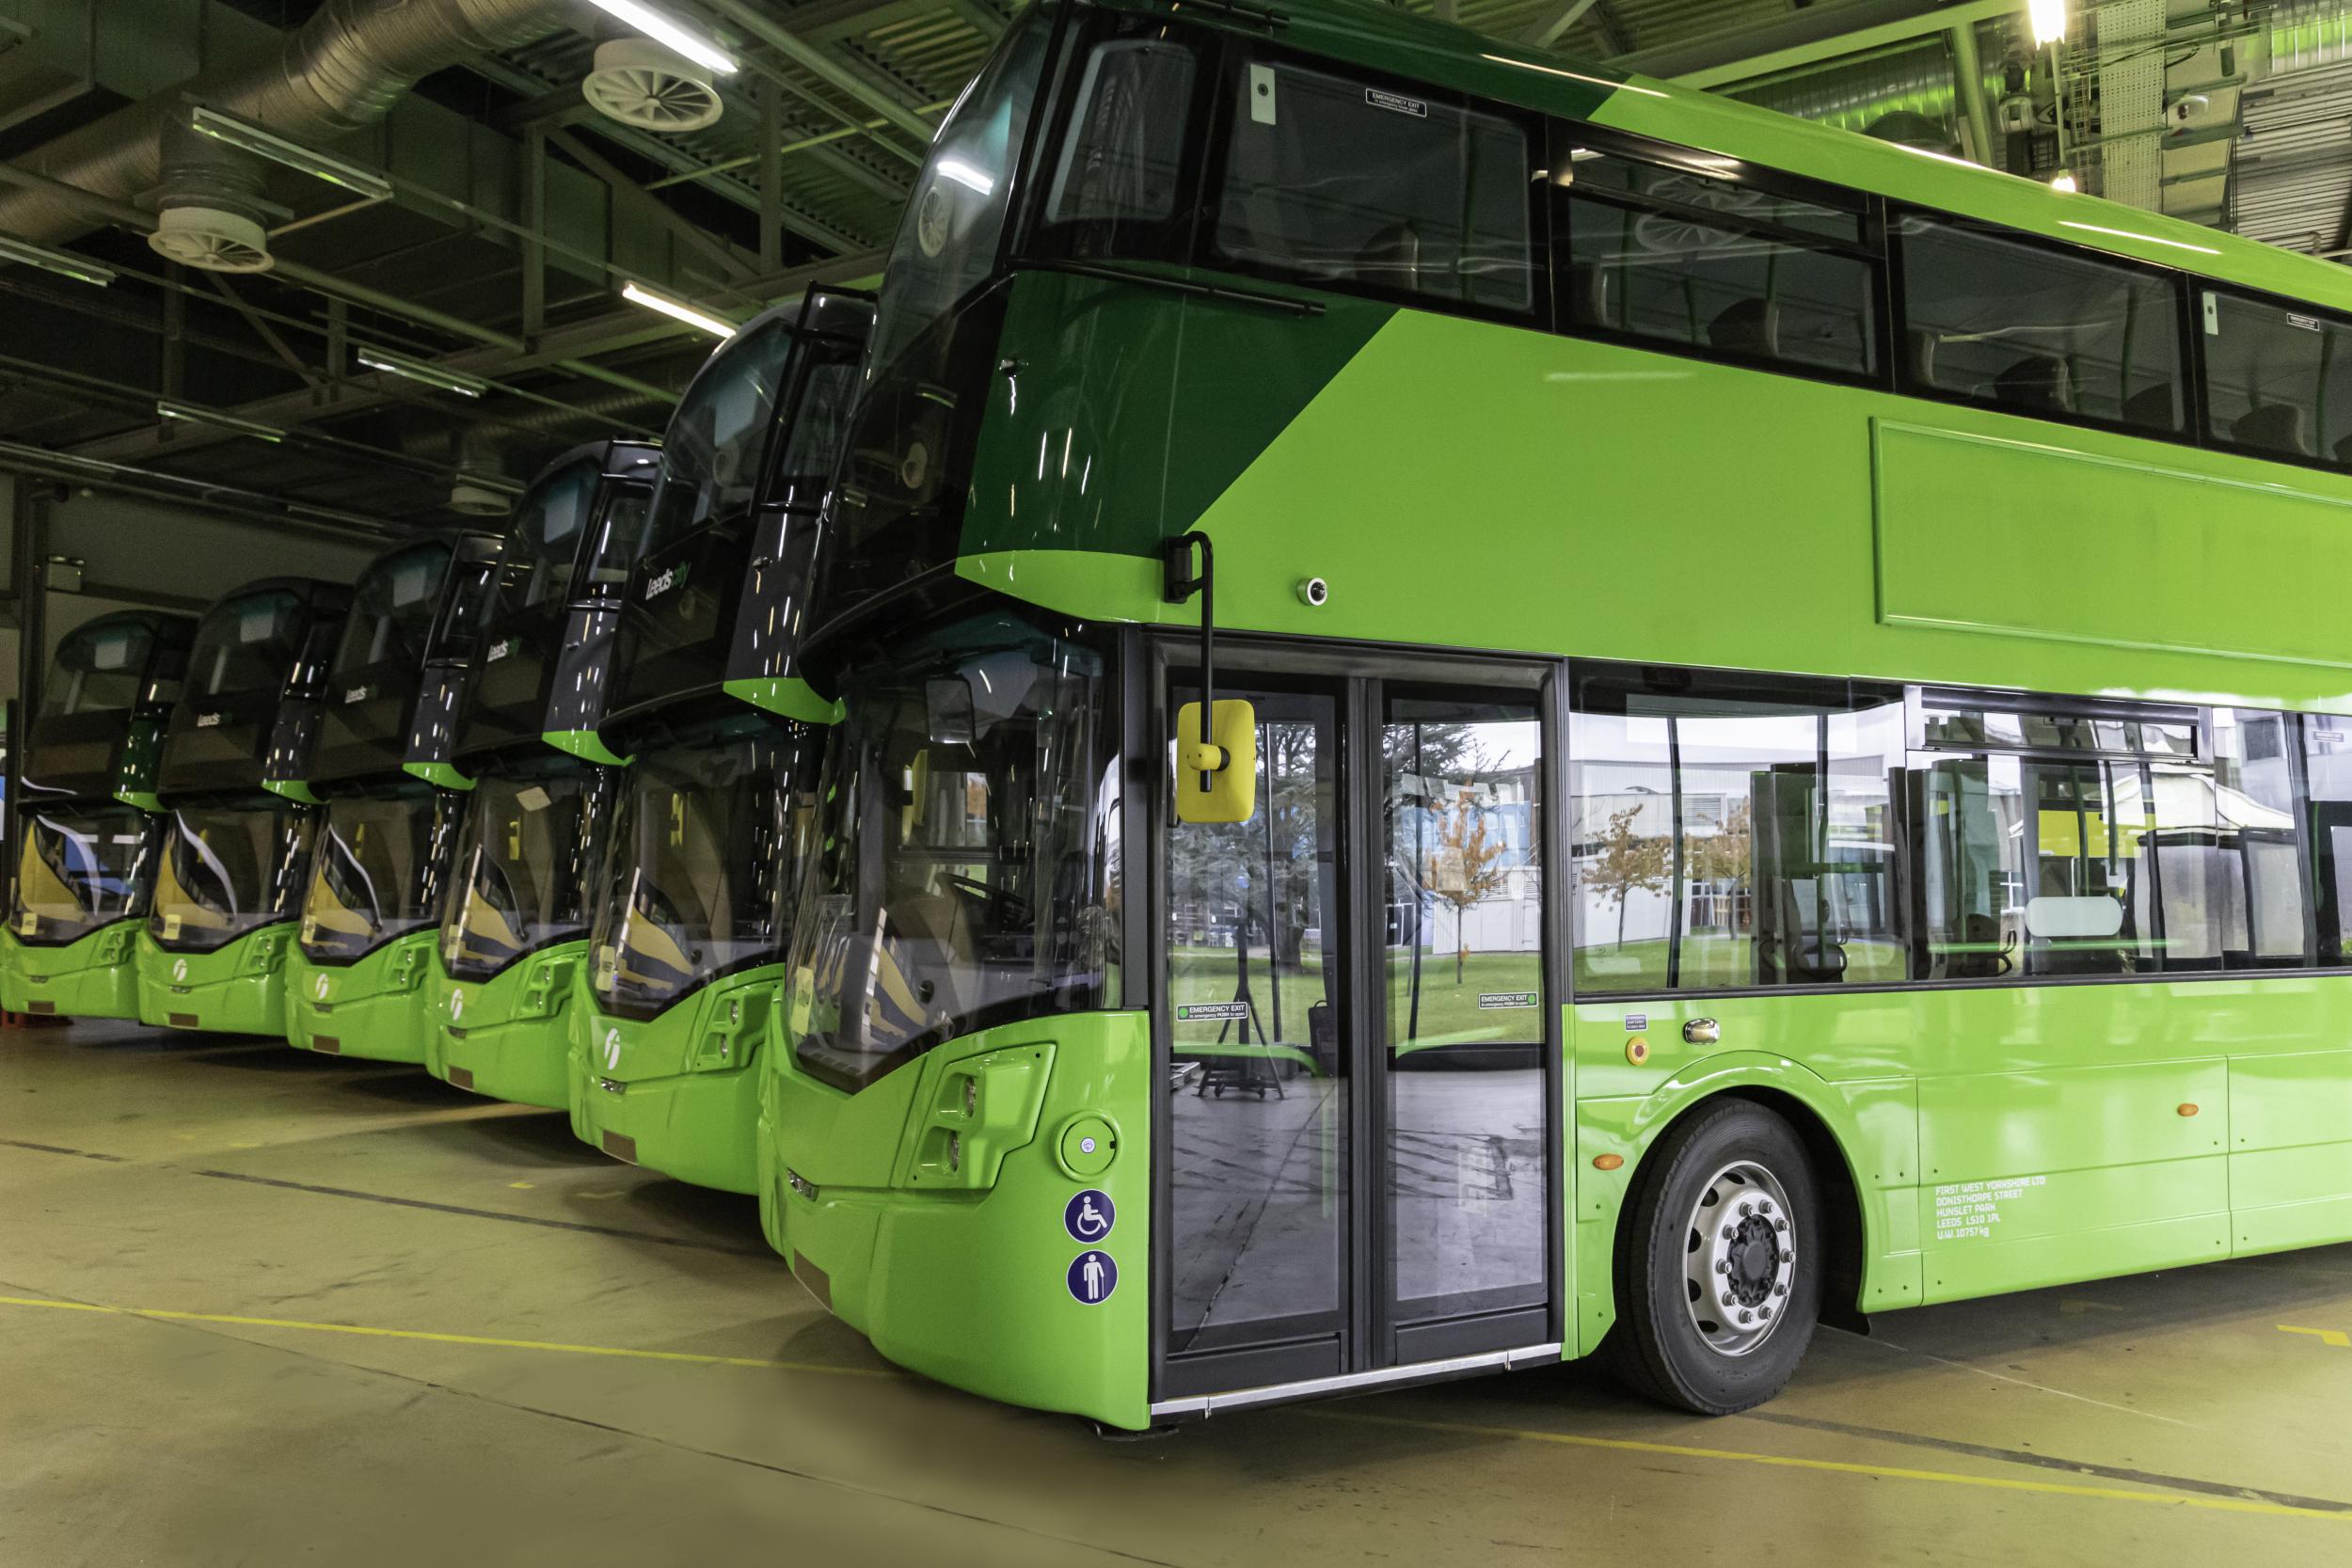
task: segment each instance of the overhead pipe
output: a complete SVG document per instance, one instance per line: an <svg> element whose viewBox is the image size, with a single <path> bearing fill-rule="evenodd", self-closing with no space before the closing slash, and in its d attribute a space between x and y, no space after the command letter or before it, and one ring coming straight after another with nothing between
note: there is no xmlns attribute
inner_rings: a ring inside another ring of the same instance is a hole
<svg viewBox="0 0 2352 1568"><path fill-rule="evenodd" d="M419 81L436 71L529 43L564 24L572 8L564 0L330 0L274 50L211 69L183 83L62 136L17 160L23 169L108 199L126 202L164 182L165 131L183 102L197 101L304 143L328 143L375 123ZM0 231L44 245L69 241L92 227L86 208L33 187L0 191Z"/></svg>

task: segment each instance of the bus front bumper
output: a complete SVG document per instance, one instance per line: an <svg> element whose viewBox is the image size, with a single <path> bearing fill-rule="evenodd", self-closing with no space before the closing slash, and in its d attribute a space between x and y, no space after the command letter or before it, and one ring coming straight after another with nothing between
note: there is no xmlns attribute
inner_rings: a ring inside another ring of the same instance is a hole
<svg viewBox="0 0 2352 1568"><path fill-rule="evenodd" d="M576 1017L570 1067L572 1125L580 1140L612 1156L691 1184L748 1195L759 1192L756 1144L759 1085L754 1061L777 971L756 971L739 982L706 987L652 1020L617 1019L597 1010L582 990L575 995Z"/></svg>
<svg viewBox="0 0 2352 1568"><path fill-rule="evenodd" d="M485 982L451 977L436 950L425 1008L428 1070L453 1085L506 1101L562 1110L570 1107L568 1031L573 974L585 958L586 942L561 942L517 960Z"/></svg>
<svg viewBox="0 0 2352 1568"><path fill-rule="evenodd" d="M287 959L287 1040L299 1049L388 1062L423 1064L431 1024L426 1012L428 992L424 984L438 932L430 927L403 936L348 964L318 964L296 945Z"/></svg>
<svg viewBox="0 0 2352 1568"><path fill-rule="evenodd" d="M145 929L137 937L138 1019L149 1025L190 1030L283 1037L287 1023L283 981L284 958L295 930L292 922L280 922L246 932L219 948L198 952L165 948Z"/></svg>
<svg viewBox="0 0 2352 1568"><path fill-rule="evenodd" d="M0 932L0 1011L79 1018L134 1019L139 1016L135 946L142 921L123 920L105 926L64 945L27 944L12 932Z"/></svg>
<svg viewBox="0 0 2352 1568"><path fill-rule="evenodd" d="M893 1363L982 1396L1137 1431L1150 1425L1150 1034L1143 1013L1067 1014L998 1028L944 1045L850 1097L800 1076L771 1031L762 1074L765 1099L760 1145L762 1227L803 1286ZM1066 1208L1087 1192L1109 1200L1110 1230L1082 1242L1065 1229Z"/></svg>

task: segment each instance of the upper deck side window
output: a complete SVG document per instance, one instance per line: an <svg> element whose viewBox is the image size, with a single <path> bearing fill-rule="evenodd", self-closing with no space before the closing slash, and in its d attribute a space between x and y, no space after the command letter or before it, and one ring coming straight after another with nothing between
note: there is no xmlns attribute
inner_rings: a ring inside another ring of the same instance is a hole
<svg viewBox="0 0 2352 1568"><path fill-rule="evenodd" d="M2208 289L2200 297L2204 340L2206 416L2214 442L2263 455L2352 466L2352 326L2312 310Z"/></svg>
<svg viewBox="0 0 2352 1568"><path fill-rule="evenodd" d="M2185 404L2179 299L2173 279L2143 268L1987 231L1979 225L1908 214L1897 225L1902 273L1902 379L1905 388L1990 404L2032 416L2122 425L2147 433L2177 435L2184 429Z"/></svg>
<svg viewBox="0 0 2352 1568"><path fill-rule="evenodd" d="M1771 361L1804 370L1863 378L1878 372L1877 277L1862 207L1783 193L1745 179L1713 178L1692 169L1634 160L1578 143L1572 135L1553 171L1565 237L1561 314L1565 325L1659 341L1724 357Z"/></svg>
<svg viewBox="0 0 2352 1568"><path fill-rule="evenodd" d="M1429 305L1518 316L1537 315L1540 299L1534 180L1542 161L1529 125L1503 114L1390 88L1327 62L1301 63L1266 52L1235 48L1227 53L1215 117L1220 140L1210 178L1205 260L1322 286L1411 298Z"/></svg>

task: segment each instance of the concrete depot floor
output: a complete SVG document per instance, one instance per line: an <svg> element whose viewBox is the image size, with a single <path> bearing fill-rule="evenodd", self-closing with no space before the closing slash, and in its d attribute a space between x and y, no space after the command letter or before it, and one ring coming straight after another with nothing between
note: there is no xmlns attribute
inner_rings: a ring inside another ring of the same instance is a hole
<svg viewBox="0 0 2352 1568"><path fill-rule="evenodd" d="M83 1025L0 1033L0 1568L80 1564L670 1563L1760 1563L2352 1562L2352 1248L2330 1249L1884 1317L1872 1338L1824 1331L1794 1386L1763 1412L1706 1423L1641 1405L1580 1366L1222 1418L1149 1442L1104 1443L1083 1423L995 1406L897 1373L812 1304L761 1243L753 1205L612 1164L572 1143L564 1117L476 1101L410 1069L305 1055L267 1043Z"/></svg>

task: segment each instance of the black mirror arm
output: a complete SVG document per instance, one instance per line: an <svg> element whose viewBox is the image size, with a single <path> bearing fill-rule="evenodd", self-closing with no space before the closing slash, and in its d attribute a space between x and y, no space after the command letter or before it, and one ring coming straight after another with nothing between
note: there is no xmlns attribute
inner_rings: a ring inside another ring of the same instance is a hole
<svg viewBox="0 0 2352 1568"><path fill-rule="evenodd" d="M1202 680L1200 741L1204 749L1214 747L1215 678L1214 673L1214 569L1212 542L1206 533L1195 530L1163 544L1164 596L1167 602L1182 605L1197 591L1200 596L1200 657ZM1211 789L1214 771L1203 771L1200 777L1203 792ZM1193 552L1198 548L1199 572L1191 572Z"/></svg>

